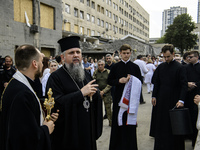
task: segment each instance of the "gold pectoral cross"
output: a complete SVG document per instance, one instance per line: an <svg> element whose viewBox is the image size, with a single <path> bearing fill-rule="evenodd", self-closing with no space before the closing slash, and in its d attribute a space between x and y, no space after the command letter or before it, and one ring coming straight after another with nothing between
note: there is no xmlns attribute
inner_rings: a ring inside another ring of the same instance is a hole
<svg viewBox="0 0 200 150"><path fill-rule="evenodd" d="M43 102L45 109L46 107L47 113L46 119L48 122L51 118L51 110L54 106L55 102L54 103L54 98L52 96L53 93L51 88L49 88L49 90L47 94L48 94L48 100L46 97L44 103Z"/></svg>

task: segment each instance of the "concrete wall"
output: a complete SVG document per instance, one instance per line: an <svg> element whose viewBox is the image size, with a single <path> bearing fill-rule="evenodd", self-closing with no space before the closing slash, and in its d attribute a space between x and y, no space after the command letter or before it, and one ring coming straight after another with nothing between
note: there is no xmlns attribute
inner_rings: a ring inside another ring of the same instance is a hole
<svg viewBox="0 0 200 150"><path fill-rule="evenodd" d="M1 19L0 26L0 56L1 54L4 58L5 55L10 55L14 58L14 51L17 45L18 46L24 44L29 44L33 45L37 47L41 50L41 47L52 48L55 50L54 53L57 54L59 49L58 46L57 42L62 36L62 11L61 0L40 0L41 3L54 7L55 23L55 28L54 30L40 27L40 15L39 8L40 4L37 0L32 0L35 1L35 13L36 17L35 22L39 27L39 31L38 33L34 33L30 32L30 27L28 27L25 23L14 21L14 17L13 0L1 0L0 3L0 21Z"/></svg>

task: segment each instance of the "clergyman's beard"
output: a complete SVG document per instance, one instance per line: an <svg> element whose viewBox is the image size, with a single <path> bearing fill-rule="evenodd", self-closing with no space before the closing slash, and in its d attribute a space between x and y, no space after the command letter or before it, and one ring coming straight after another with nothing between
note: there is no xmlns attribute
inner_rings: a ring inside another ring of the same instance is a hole
<svg viewBox="0 0 200 150"><path fill-rule="evenodd" d="M73 79L78 82L79 82L83 81L85 77L85 73L81 63L75 64L72 63L70 64L65 63L65 65Z"/></svg>
<svg viewBox="0 0 200 150"><path fill-rule="evenodd" d="M42 72L39 66L38 69L35 75L35 79L38 78L42 77Z"/></svg>

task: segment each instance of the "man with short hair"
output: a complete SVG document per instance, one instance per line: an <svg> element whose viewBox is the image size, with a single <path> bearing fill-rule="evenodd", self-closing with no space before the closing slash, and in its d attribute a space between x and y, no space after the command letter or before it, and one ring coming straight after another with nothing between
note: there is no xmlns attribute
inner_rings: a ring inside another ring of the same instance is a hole
<svg viewBox="0 0 200 150"><path fill-rule="evenodd" d="M183 54L183 58L181 62L182 65L185 65L189 63L188 60L188 52L186 52Z"/></svg>
<svg viewBox="0 0 200 150"><path fill-rule="evenodd" d="M174 46L170 44L166 44L162 49L163 56L165 60L165 62L159 65L155 71L154 74L153 81L154 87L152 95L152 103L153 107L152 114L151 125L150 136L151 136L155 137L154 150L183 150L185 149L184 142L184 138L180 136L173 135L172 132L171 123L169 114L169 110L170 110L176 106L177 107L183 107L187 89L187 85L186 72L185 68L181 64L174 60Z"/></svg>
<svg viewBox="0 0 200 150"><path fill-rule="evenodd" d="M16 66L18 70L8 84L2 96L2 114L0 130L1 135L0 142L1 140L0 149L3 150L26 150L42 150L51 149L50 136L54 129L54 125L53 121L44 120L42 109L40 101L35 93L34 88L34 79L40 76L42 72L42 63L43 57L40 51L34 47L30 45L23 45L18 47L15 54L15 60ZM58 117L58 114L53 114L52 117Z"/></svg>
<svg viewBox="0 0 200 150"><path fill-rule="evenodd" d="M192 124L193 131L192 138L192 146L194 147L196 140L198 129L197 131L196 124L198 112L198 108L197 106L193 101L193 100L196 94L199 94L200 88L200 69L199 56L199 52L197 51L191 51L189 52L187 57L189 64L185 65L186 67L187 76L188 86L188 90L186 99L185 104L186 107L189 108Z"/></svg>
<svg viewBox="0 0 200 150"><path fill-rule="evenodd" d="M14 67L13 66L13 60L11 56L7 55L6 57L5 55L5 65L3 73L2 82L2 83L4 87L4 89L7 85L9 81L12 77L13 75L16 71Z"/></svg>
<svg viewBox="0 0 200 150"><path fill-rule="evenodd" d="M110 70L111 70L114 64L112 58L111 54L106 54L106 63L105 68L109 69Z"/></svg>
<svg viewBox="0 0 200 150"><path fill-rule="evenodd" d="M113 56L112 58L111 54L106 54L105 60L106 58L106 63L105 68L111 70L115 63L113 61ZM112 86L111 91L112 100L114 98L114 94L115 86ZM107 113L105 108L105 112L104 119L107 119Z"/></svg>
<svg viewBox="0 0 200 150"><path fill-rule="evenodd" d="M90 74L91 73L91 69L90 64L88 61L87 57L84 57L83 62L84 69Z"/></svg>
<svg viewBox="0 0 200 150"><path fill-rule="evenodd" d="M115 92L113 102L113 111L112 124L110 141L110 145L109 149L112 150L137 150L136 126L136 123L127 124L127 116L129 116L130 115L128 111L124 111L123 116L120 115L121 110L124 109L119 106L119 103L123 94L123 91L126 83L128 83L130 78L131 78L131 75L135 77L139 82L141 84L142 77L140 71L139 66L135 64L130 61L131 53L132 49L131 49L130 45L126 44L123 44L120 49L120 53L122 60L114 65L110 73L108 78L108 82L111 86L115 86ZM138 99L134 99L138 102L134 103L135 108L138 108L139 103L139 99L141 92L138 93ZM120 116L123 118L122 125L118 123L118 119ZM131 119L135 120L137 116L134 116L134 118L130 117ZM141 86L138 86L139 90L141 90ZM137 114L137 110L136 112L132 115Z"/></svg>
<svg viewBox="0 0 200 150"><path fill-rule="evenodd" d="M111 87L107 82L108 76L110 72L110 70L105 68L104 69L105 63L105 61L103 60L99 60L98 63L98 69L94 72L93 77L95 80L96 78L96 82L99 86L100 92L100 94L104 102L105 109L107 114L107 117L109 122L109 126L111 126L112 122L111 104L112 102L111 91Z"/></svg>
<svg viewBox="0 0 200 150"><path fill-rule="evenodd" d="M48 80L46 88L52 88L53 94L54 99L55 97L55 108L60 110L60 116L57 121L55 130L52 136L52 150L96 150L96 141L100 136L102 132L103 117L102 116L102 101L98 92L96 94L98 85L94 84L95 80L92 80L91 76L83 69L81 61L82 59L82 53L79 42L80 37L74 36L66 37L57 41L60 45L62 53L61 57L64 63L64 65L56 71L51 74Z"/></svg>

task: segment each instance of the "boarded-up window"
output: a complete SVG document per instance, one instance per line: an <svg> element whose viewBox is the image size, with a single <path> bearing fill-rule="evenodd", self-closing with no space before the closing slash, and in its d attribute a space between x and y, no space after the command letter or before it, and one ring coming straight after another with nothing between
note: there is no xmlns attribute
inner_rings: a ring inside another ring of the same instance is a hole
<svg viewBox="0 0 200 150"><path fill-rule="evenodd" d="M74 32L77 33L78 33L79 30L78 25L74 25Z"/></svg>
<svg viewBox="0 0 200 150"><path fill-rule="evenodd" d="M52 53L54 53L54 49L50 48L47 48L41 47L41 52L47 57L49 57L55 54Z"/></svg>
<svg viewBox="0 0 200 150"><path fill-rule="evenodd" d="M54 29L55 29L54 26L54 8L45 4L41 3L40 6L40 14L41 12L40 17L40 26L45 28Z"/></svg>
<svg viewBox="0 0 200 150"><path fill-rule="evenodd" d="M16 0L12 1L14 2L14 20L20 22L26 23L25 16L25 11L26 13L30 24L33 24L33 7L32 0Z"/></svg>
<svg viewBox="0 0 200 150"><path fill-rule="evenodd" d="M62 30L67 31L71 31L70 23L68 22L65 23L63 22Z"/></svg>

